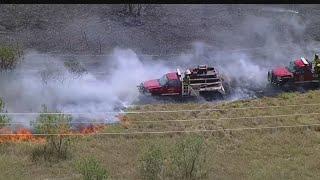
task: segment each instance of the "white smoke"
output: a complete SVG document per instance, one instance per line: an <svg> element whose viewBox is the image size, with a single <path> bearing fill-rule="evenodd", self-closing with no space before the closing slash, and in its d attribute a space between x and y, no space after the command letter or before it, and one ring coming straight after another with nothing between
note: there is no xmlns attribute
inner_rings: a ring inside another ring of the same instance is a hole
<svg viewBox="0 0 320 180"><path fill-rule="evenodd" d="M205 43L201 42L195 42L193 45L193 49L187 53L181 53L181 55L173 58L174 64L172 63L170 67L175 68L172 66L175 66L183 70L196 67L201 64L209 65L215 67L219 74L228 79L231 80L231 89L232 91L227 100L235 100L252 98L256 97L256 92L266 87L267 82L267 78L268 66L261 65L259 62L263 62L263 59L252 59L249 53L245 53L247 52L242 50L228 51L211 51L211 46Z"/></svg>
<svg viewBox="0 0 320 180"><path fill-rule="evenodd" d="M101 79L97 78L94 72L90 72L77 78L64 66L63 61L59 58L47 55L44 56L36 52L30 52L26 53L21 65L13 72L1 76L0 96L5 100L8 112L40 112L42 103L47 105L49 109L62 111L68 113L82 113L81 118L85 118L89 122L94 119L113 120L114 114L105 114L111 111L118 111L118 109L126 104L130 104L137 99L139 94L136 86L143 81L152 78L157 78L169 70L161 63L148 62L144 64L132 50L115 49L111 55L98 65L105 67L106 74L110 74ZM14 121L28 121L34 119L36 116L14 116ZM43 79L47 80L45 83ZM80 118L80 116L73 116Z"/></svg>

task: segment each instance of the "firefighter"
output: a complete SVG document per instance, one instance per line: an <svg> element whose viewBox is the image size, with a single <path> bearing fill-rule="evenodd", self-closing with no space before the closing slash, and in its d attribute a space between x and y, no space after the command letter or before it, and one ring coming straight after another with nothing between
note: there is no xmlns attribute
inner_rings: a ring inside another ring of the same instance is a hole
<svg viewBox="0 0 320 180"><path fill-rule="evenodd" d="M190 78L191 72L188 68L185 73L185 75L184 79L185 83L189 85L190 81Z"/></svg>
<svg viewBox="0 0 320 180"><path fill-rule="evenodd" d="M320 74L320 62L319 55L317 54L315 54L314 61L314 69L315 73L318 75L319 78Z"/></svg>

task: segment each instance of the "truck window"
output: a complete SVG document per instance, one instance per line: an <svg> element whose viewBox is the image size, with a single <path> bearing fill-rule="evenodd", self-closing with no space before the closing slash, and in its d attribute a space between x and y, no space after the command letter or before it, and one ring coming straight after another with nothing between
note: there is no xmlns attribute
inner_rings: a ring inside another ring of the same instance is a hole
<svg viewBox="0 0 320 180"><path fill-rule="evenodd" d="M294 63L295 62L290 62L289 66L287 68L291 73L292 71L292 73L296 71L297 68L296 67Z"/></svg>
<svg viewBox="0 0 320 180"><path fill-rule="evenodd" d="M167 84L168 80L166 75L163 75L159 80L160 85L163 86Z"/></svg>
<svg viewBox="0 0 320 180"><path fill-rule="evenodd" d="M179 87L180 85L180 81L178 80L169 80L168 82L168 86L171 87Z"/></svg>
<svg viewBox="0 0 320 180"><path fill-rule="evenodd" d="M296 68L296 73L300 74L304 74L304 72L305 74L304 69L300 68Z"/></svg>

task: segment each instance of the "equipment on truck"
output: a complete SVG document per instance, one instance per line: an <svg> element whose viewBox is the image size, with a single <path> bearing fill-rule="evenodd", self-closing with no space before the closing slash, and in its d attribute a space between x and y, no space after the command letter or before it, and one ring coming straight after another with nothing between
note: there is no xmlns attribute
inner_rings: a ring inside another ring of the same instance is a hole
<svg viewBox="0 0 320 180"><path fill-rule="evenodd" d="M268 71L268 80L271 85L278 87L282 87L291 89L297 86L313 85L317 85L318 86L320 81L319 80L320 61L318 56L316 53L313 65L310 61L303 57L289 63L289 66L285 67L278 67Z"/></svg>
<svg viewBox="0 0 320 180"><path fill-rule="evenodd" d="M319 78L320 76L319 77L320 74L320 62L319 55L317 54L315 54L314 61L314 70L316 74L317 72L318 76Z"/></svg>
<svg viewBox="0 0 320 180"><path fill-rule="evenodd" d="M204 95L209 96L217 94L223 95L226 94L223 85L223 81L214 67L212 67L205 65L200 65L195 68L188 69L182 73L179 69L175 72L168 73L164 75L159 79L150 80L142 83L138 86L140 92L144 94L148 94L154 96L178 96L185 97L196 96L200 96Z"/></svg>

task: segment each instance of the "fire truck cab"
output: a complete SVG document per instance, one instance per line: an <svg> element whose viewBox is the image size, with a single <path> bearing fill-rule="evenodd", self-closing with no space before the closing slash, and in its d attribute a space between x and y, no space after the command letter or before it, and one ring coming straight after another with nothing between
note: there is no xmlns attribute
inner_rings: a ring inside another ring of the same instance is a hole
<svg viewBox="0 0 320 180"><path fill-rule="evenodd" d="M293 86L310 84L314 83L318 84L319 83L318 76L314 71L314 69L311 62L306 59L302 57L300 59L290 62L288 66L284 67L279 67L275 68L268 72L268 81L273 85L281 87L284 86Z"/></svg>

